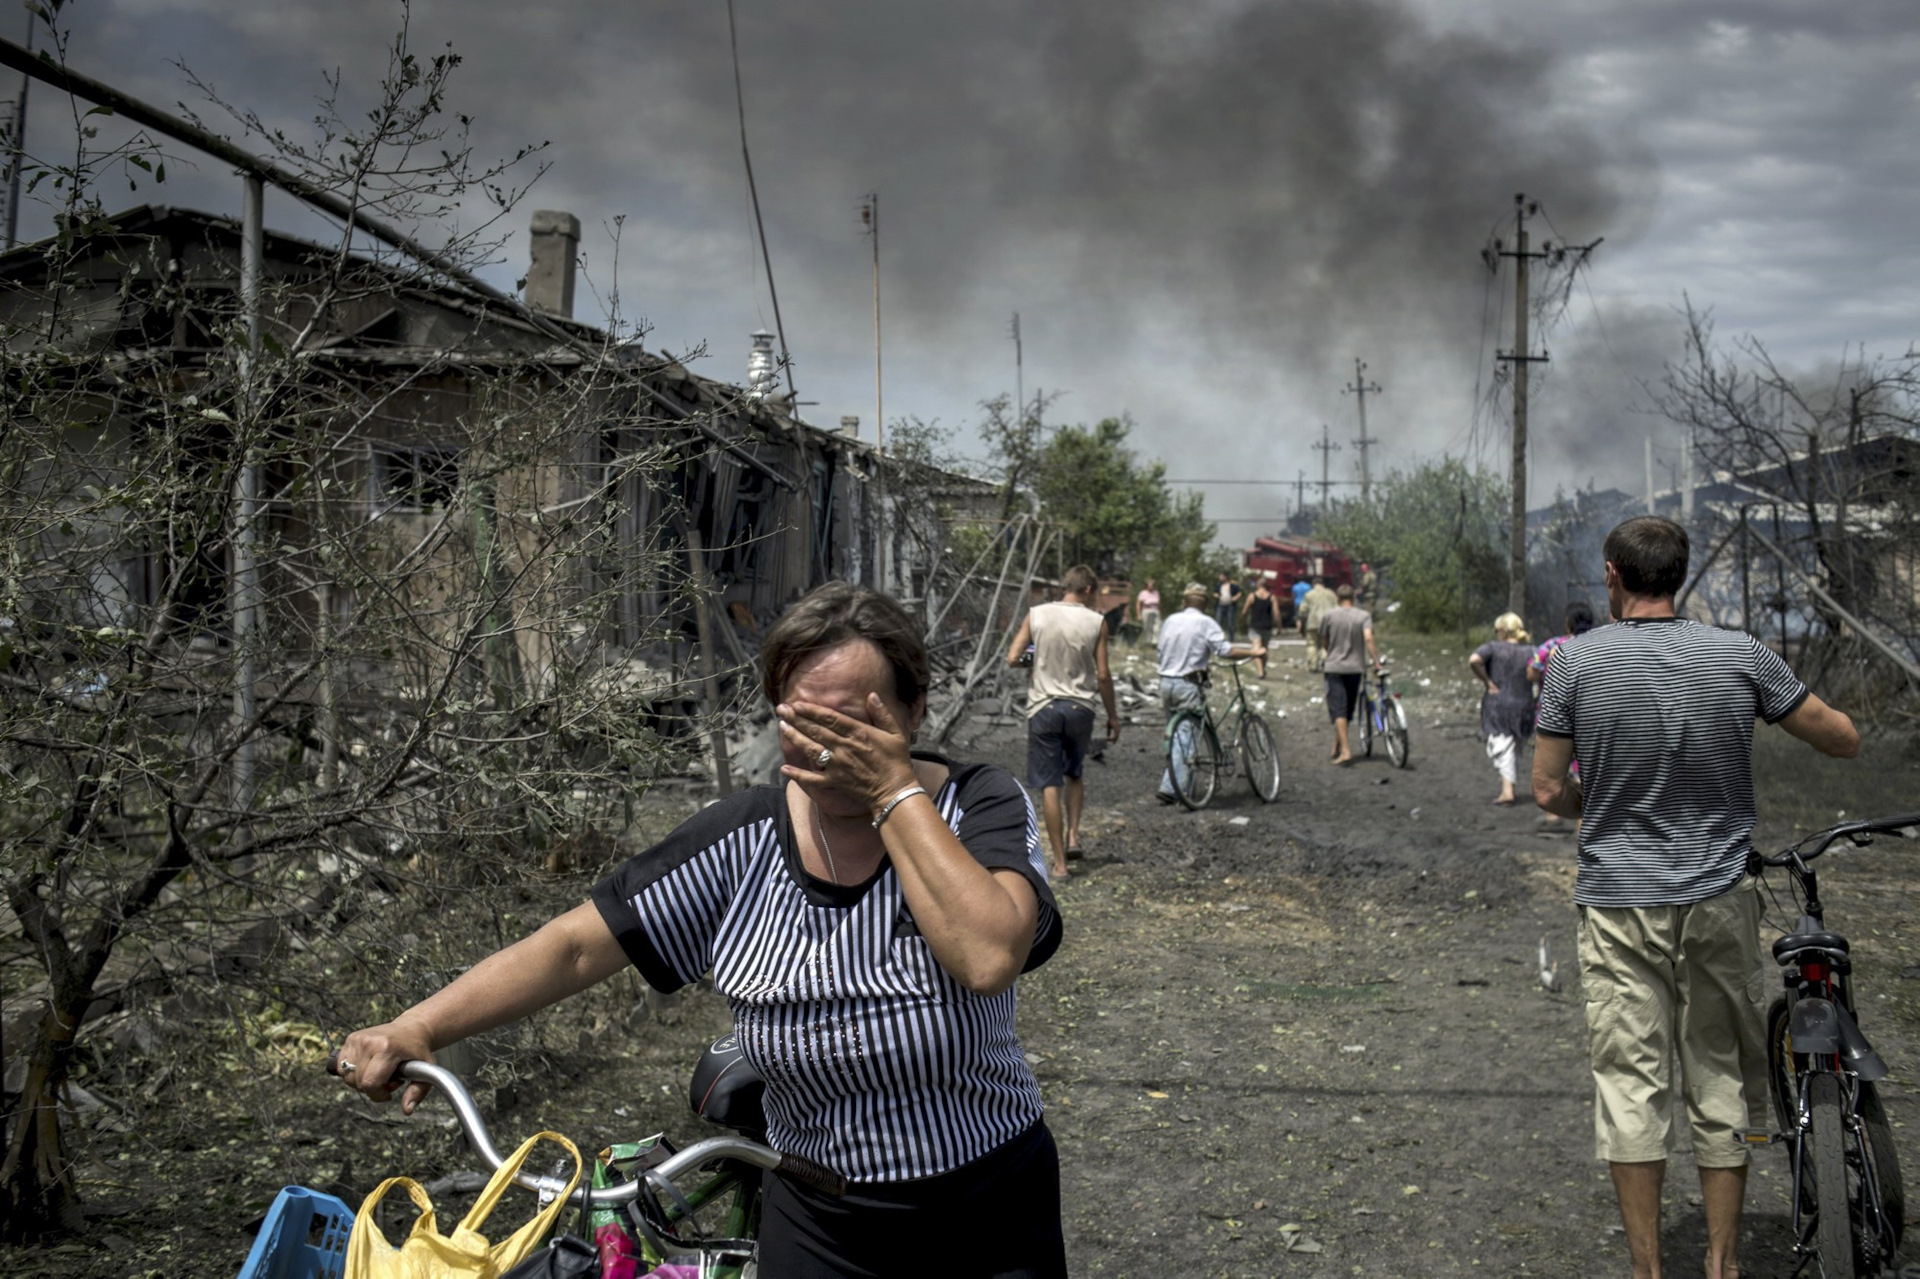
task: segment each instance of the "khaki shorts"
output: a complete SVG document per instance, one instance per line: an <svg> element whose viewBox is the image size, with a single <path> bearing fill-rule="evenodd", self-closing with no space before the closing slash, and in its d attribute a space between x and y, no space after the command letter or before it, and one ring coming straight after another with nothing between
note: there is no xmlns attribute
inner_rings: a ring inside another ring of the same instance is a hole
<svg viewBox="0 0 1920 1279"><path fill-rule="evenodd" d="M1596 1153L1600 1160L1632 1163L1665 1160L1673 1151L1674 1058L1680 1061L1679 1093L1686 1110L1696 1165L1711 1168L1744 1166L1748 1149L1734 1138L1735 1130L1767 1122L1764 1029L1765 972L1760 961L1758 880L1750 876L1721 896L1690 905L1637 908L1581 907L1579 947L1593 1076Z"/></svg>

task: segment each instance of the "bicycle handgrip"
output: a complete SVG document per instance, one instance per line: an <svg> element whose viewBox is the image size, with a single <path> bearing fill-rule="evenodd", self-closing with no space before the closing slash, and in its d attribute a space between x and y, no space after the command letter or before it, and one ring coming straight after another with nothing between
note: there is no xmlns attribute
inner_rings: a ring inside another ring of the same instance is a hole
<svg viewBox="0 0 1920 1279"><path fill-rule="evenodd" d="M842 1196L847 1193L848 1183L844 1176L801 1156L782 1152L775 1171L803 1182L829 1195Z"/></svg>
<svg viewBox="0 0 1920 1279"><path fill-rule="evenodd" d="M326 1073L337 1079L340 1075L340 1049L334 1049L326 1055ZM397 1086L401 1080L401 1074L407 1070L407 1066L414 1066L410 1059L394 1064L394 1074L388 1076ZM425 1083L423 1078L419 1083Z"/></svg>

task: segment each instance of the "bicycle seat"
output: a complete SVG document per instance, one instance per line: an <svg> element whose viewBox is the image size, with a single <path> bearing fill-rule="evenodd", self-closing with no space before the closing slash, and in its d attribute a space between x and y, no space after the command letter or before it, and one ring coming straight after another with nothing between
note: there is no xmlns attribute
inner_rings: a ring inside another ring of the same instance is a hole
<svg viewBox="0 0 1920 1279"><path fill-rule="evenodd" d="M699 1116L743 1134L758 1139L765 1134L766 1122L763 1101L765 1083L744 1056L736 1034L728 1034L713 1042L705 1051L696 1066L691 1081L689 1099L691 1107Z"/></svg>
<svg viewBox="0 0 1920 1279"><path fill-rule="evenodd" d="M1822 952L1838 958L1846 958L1849 952L1849 943L1843 936L1829 932L1809 930L1803 932L1799 931L1780 938L1772 944L1772 952L1777 962L1783 965L1793 962L1801 952L1813 951Z"/></svg>

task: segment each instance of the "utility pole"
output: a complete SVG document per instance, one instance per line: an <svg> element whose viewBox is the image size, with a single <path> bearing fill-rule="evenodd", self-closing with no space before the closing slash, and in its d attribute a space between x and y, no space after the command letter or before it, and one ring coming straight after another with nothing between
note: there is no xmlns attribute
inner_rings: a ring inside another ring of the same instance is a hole
<svg viewBox="0 0 1920 1279"><path fill-rule="evenodd" d="M1320 512L1324 515L1329 509L1331 483L1329 473L1330 454L1334 451L1339 451L1341 447L1330 442L1330 427L1323 423L1323 440L1311 447L1322 453L1322 477L1320 482L1321 494Z"/></svg>
<svg viewBox="0 0 1920 1279"><path fill-rule="evenodd" d="M1657 515L1655 480L1655 459L1654 446L1651 431L1644 437L1645 481L1647 515Z"/></svg>
<svg viewBox="0 0 1920 1279"><path fill-rule="evenodd" d="M1361 482L1361 499L1363 507L1370 507L1371 488L1370 479L1369 448L1378 440L1368 436L1365 409L1366 397L1369 393L1380 394L1384 389L1376 383L1369 383L1365 378L1366 363L1356 357L1354 382L1342 390L1356 395L1360 435L1354 441L1360 452Z"/></svg>
<svg viewBox="0 0 1920 1279"><path fill-rule="evenodd" d="M255 734L258 633L261 601L257 560L260 472L256 451L258 394L258 360L261 332L261 286L264 269L264 183L257 174L244 174L240 287L246 330L246 346L240 363L241 389L237 432L243 457L234 492L237 518L231 551L233 580L230 586L232 643L237 666L233 710L241 738L233 757L232 783L235 808L248 812L255 796Z"/></svg>
<svg viewBox="0 0 1920 1279"><path fill-rule="evenodd" d="M883 403L880 255L880 226L877 191L868 195L862 209L862 220L872 244L873 312L874 320L876 431L877 448L884 454L884 426Z"/></svg>
<svg viewBox="0 0 1920 1279"><path fill-rule="evenodd" d="M6 248L11 249L18 244L18 226L24 156L24 136L27 120L28 90L32 77L23 73L9 128L8 186L6 212ZM36 26L39 16L36 6L29 4L25 47L28 54L32 53ZM54 0L49 11L56 14L63 0Z"/></svg>
<svg viewBox="0 0 1920 1279"><path fill-rule="evenodd" d="M1299 469L1298 473L1295 503L1295 511L1305 513L1305 506L1304 491L1306 482L1304 469Z"/></svg>
<svg viewBox="0 0 1920 1279"><path fill-rule="evenodd" d="M1014 312L1012 316L1011 335L1016 351L1016 391L1014 424L1016 431L1024 425L1024 395L1023 348L1019 312Z"/></svg>
<svg viewBox="0 0 1920 1279"><path fill-rule="evenodd" d="M1538 205L1519 194L1515 195L1516 241L1514 249L1506 251L1497 239L1487 257L1489 267L1496 267L1498 258L1509 257L1515 261L1515 333L1513 350L1496 355L1496 360L1512 363L1514 400L1510 484L1511 502L1509 611L1526 617L1527 530L1526 517L1528 374L1531 362L1546 362L1548 356L1531 354L1528 332L1529 310L1529 264L1532 259L1553 257L1552 246L1544 241L1540 251L1529 252L1526 218L1538 212Z"/></svg>
<svg viewBox="0 0 1920 1279"><path fill-rule="evenodd" d="M1685 434L1683 446L1684 450L1682 472L1682 506L1681 521L1684 526L1691 527L1694 510L1694 492L1696 484L1693 430L1689 427Z"/></svg>
<svg viewBox="0 0 1920 1279"><path fill-rule="evenodd" d="M861 206L862 225L872 244L872 264L875 372L876 481L876 585L883 593L889 589L889 556L884 458L885 453L883 403L880 259L880 224L877 192L869 192Z"/></svg>

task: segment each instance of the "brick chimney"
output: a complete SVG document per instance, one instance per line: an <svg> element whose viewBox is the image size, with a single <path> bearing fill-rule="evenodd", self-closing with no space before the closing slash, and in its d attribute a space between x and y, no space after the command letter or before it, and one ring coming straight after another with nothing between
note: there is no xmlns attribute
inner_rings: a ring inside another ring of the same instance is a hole
<svg viewBox="0 0 1920 1279"><path fill-rule="evenodd" d="M542 210L533 212L530 227L530 264L524 290L524 301L530 308L568 318L572 316L580 222L568 212Z"/></svg>

